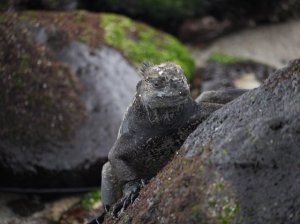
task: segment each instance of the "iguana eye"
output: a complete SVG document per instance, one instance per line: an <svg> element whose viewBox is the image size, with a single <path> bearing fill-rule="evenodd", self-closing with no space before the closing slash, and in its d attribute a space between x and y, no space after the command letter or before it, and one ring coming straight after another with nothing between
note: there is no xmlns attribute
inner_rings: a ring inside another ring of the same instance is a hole
<svg viewBox="0 0 300 224"><path fill-rule="evenodd" d="M158 80L157 80L153 82L153 86L157 88L160 88L164 86L164 84Z"/></svg>
<svg viewBox="0 0 300 224"><path fill-rule="evenodd" d="M145 79L146 82L149 83L153 83L153 78L149 78Z"/></svg>
<svg viewBox="0 0 300 224"><path fill-rule="evenodd" d="M166 78L164 77L159 77L153 80L153 86L156 88L162 88L166 86Z"/></svg>

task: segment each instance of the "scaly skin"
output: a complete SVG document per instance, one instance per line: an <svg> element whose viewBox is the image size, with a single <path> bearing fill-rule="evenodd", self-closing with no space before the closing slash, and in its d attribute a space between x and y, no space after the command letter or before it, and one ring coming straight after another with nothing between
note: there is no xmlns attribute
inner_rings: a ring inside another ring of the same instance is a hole
<svg viewBox="0 0 300 224"><path fill-rule="evenodd" d="M102 173L102 183L101 187L102 201L107 211L114 204L112 211L113 217L118 217L138 195L140 190L148 180L155 176L166 164L180 147L191 132L214 111L220 108L224 104L216 103L209 103L210 94L206 94L203 98L205 102L201 102L201 95L199 100L194 101L190 96L189 86L181 68L177 65L173 63L166 63L159 65L152 65L146 64L141 70L142 79L137 86L137 91L133 102L129 107L122 122L117 139L109 153L109 161L103 166ZM232 94L232 92L224 98L224 91L219 95L225 99L220 102L225 103L242 94L243 91ZM214 91L212 99L216 99L216 94Z"/></svg>

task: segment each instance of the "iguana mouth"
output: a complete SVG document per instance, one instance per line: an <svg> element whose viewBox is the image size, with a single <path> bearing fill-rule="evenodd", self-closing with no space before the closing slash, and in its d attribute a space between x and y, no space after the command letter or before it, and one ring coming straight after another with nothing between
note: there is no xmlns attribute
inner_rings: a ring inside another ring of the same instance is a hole
<svg viewBox="0 0 300 224"><path fill-rule="evenodd" d="M161 107L153 108L147 107L147 113L149 121L153 124L155 123L159 123L163 125L173 123L175 119L179 116L184 107L184 104L181 103L171 107Z"/></svg>
<svg viewBox="0 0 300 224"><path fill-rule="evenodd" d="M170 110L171 108L175 108L175 109L186 102L189 99L185 96L169 97L163 96L165 97L154 97L146 103L145 104L146 106L147 104L150 109L160 109Z"/></svg>

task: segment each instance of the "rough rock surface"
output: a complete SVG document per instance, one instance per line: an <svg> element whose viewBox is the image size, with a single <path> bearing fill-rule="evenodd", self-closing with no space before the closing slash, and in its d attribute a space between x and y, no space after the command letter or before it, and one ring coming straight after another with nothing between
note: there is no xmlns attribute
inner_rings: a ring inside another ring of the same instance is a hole
<svg viewBox="0 0 300 224"><path fill-rule="evenodd" d="M0 140L0 176L6 181L1 181L0 188L4 190L27 191L56 191L99 186L101 165L105 162L107 154L115 139L124 113L134 94L136 84L139 79L136 71L118 51L104 45L101 41L102 29L91 29L95 22L99 27L99 16L93 15L88 15L84 18L89 21L88 26L84 28L82 23L70 21L68 25L72 25L72 30L62 29L62 21L55 21L55 14L48 15L49 20L54 16L52 24L41 22L31 22L27 17L33 16L29 14L18 17L14 14L5 16L1 15L1 53L0 57L1 71L4 77L0 82L1 109L0 110L1 123ZM93 36L85 42L79 40L82 33L88 34L93 31ZM62 19L73 15L64 14Z"/></svg>
<svg viewBox="0 0 300 224"><path fill-rule="evenodd" d="M258 85L265 80L268 76L274 69L266 65L254 62L255 61L248 61L243 61L231 63L221 63L217 62L209 61L203 70L202 69L201 75L202 81L201 92L212 90L219 90L229 88L252 89L252 86L257 88L256 83ZM240 84L244 79L247 85ZM250 82L254 83L254 85L251 85L250 86Z"/></svg>
<svg viewBox="0 0 300 224"><path fill-rule="evenodd" d="M104 223L203 223L207 224L224 223L254 223L258 224L269 223L286 223L295 224L300 222L300 199L299 195L300 179L299 171L300 121L299 117L300 103L300 60L295 60L286 67L274 73L258 88L250 91L215 112L190 135L179 152L171 162L141 191L140 196L125 212L116 222L108 219Z"/></svg>

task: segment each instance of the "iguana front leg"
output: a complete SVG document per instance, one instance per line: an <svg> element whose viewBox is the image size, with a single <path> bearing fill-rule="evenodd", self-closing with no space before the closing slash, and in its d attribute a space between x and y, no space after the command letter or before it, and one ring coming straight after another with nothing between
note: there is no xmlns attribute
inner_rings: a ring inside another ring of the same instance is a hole
<svg viewBox="0 0 300 224"><path fill-rule="evenodd" d="M112 212L113 217L118 217L137 197L141 188L145 185L145 180L140 177L137 172L139 168L137 164L138 156L135 154L138 149L138 145L142 145L143 139L141 138L135 139L133 134L123 133L118 139L109 154L109 160L111 164L113 172L116 174L116 178L123 187L123 197L118 201L117 201L113 207ZM141 153L140 157L144 156ZM132 168L135 167L135 169Z"/></svg>
<svg viewBox="0 0 300 224"><path fill-rule="evenodd" d="M134 180L129 182L124 185L123 194L124 195L114 206L112 212L113 217L119 217L119 215L123 213L123 212L129 205L133 203L136 198L137 198L142 187L146 186L144 185L146 184L144 179L137 179L139 180Z"/></svg>

